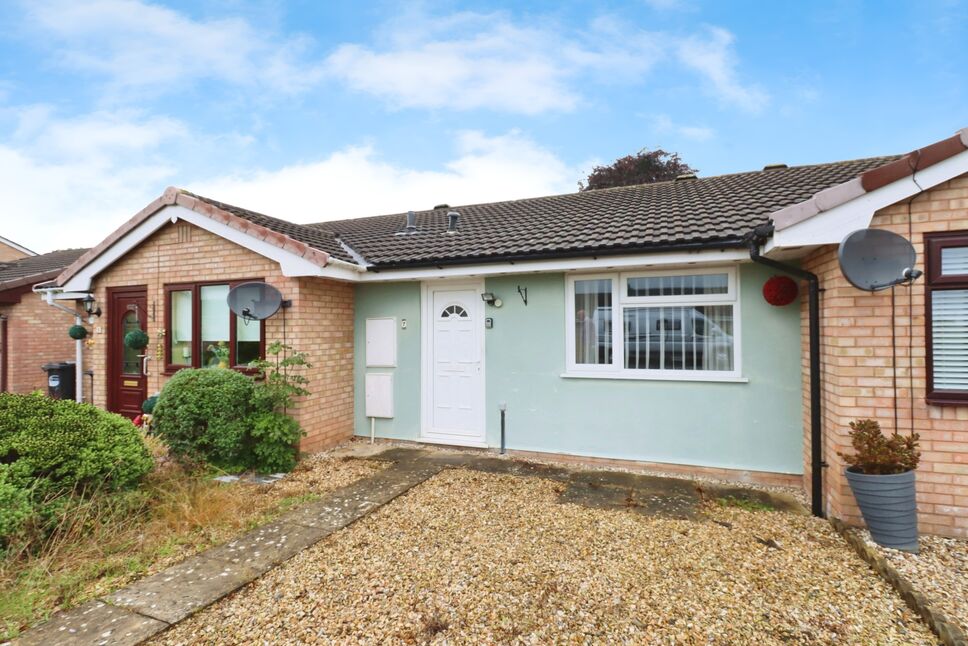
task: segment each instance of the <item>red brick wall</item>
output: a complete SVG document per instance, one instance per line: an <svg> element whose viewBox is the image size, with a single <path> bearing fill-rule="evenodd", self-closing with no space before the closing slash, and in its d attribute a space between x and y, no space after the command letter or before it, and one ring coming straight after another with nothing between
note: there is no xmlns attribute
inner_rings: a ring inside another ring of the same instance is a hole
<svg viewBox="0 0 968 646"><path fill-rule="evenodd" d="M847 284L839 269L835 245L816 250L806 260L803 267L819 275L821 287L823 404L825 459L831 466L825 470L825 502L830 513L856 525L862 520L843 474L844 464L837 451L849 451L848 422L860 418L876 418L887 433L894 429L891 333L891 292L866 293ZM898 427L901 433L909 431L913 412L914 430L921 434L922 462L917 472L919 521L921 532L968 537L968 406L931 406L926 403L924 278L911 288L897 287L894 319L897 341L897 389ZM924 232L968 230L968 176L962 176L919 195L911 205L911 227L920 269L924 269ZM908 204L900 203L876 212L872 225L908 236ZM804 384L805 471L809 474L809 405ZM806 300L803 307L803 359L806 379L808 360L806 326ZM913 358L908 351L909 334L913 334ZM908 310L908 293L913 297L913 311Z"/></svg>
<svg viewBox="0 0 968 646"><path fill-rule="evenodd" d="M108 287L147 285L150 347L153 357L149 362L148 395L159 391L169 376L164 375L164 285L173 283L260 278L276 286L294 304L285 314L285 334L287 343L308 354L313 367L309 373L311 394L299 403L294 414L308 435L301 444L301 450L320 450L351 437L353 432L352 347L353 321L353 289L347 284L319 278L289 278L282 275L278 264L211 233L187 223L182 222L164 227L97 277L94 286L95 298L106 309ZM106 367L107 315L98 320L89 356L96 371L95 403L103 407L107 398ZM267 343L283 340L283 316L281 312L265 322Z"/></svg>
<svg viewBox="0 0 968 646"><path fill-rule="evenodd" d="M38 389L47 390L46 375L41 369L42 364L54 361L73 360L76 356L75 343L68 335L68 328L75 323L69 315L48 305L36 294L29 292L21 296L20 303L0 305L0 315L7 316L7 347L9 355L7 361L7 388L8 392L27 393Z"/></svg>

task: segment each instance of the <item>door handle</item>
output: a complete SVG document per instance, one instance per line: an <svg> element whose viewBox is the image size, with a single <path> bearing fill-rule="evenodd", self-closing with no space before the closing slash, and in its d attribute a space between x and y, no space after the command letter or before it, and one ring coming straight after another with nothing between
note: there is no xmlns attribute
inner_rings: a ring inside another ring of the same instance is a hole
<svg viewBox="0 0 968 646"><path fill-rule="evenodd" d="M151 356L147 354L138 355L142 360L142 376L148 376L147 364Z"/></svg>

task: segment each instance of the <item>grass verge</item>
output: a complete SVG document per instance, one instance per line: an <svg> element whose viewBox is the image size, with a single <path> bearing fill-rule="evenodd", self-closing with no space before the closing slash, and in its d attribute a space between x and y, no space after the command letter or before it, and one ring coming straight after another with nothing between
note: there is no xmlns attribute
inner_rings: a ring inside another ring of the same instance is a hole
<svg viewBox="0 0 968 646"><path fill-rule="evenodd" d="M190 473L170 463L157 467L138 490L109 495L66 499L55 531L42 540L27 540L0 553L0 642L14 638L28 627L43 620L55 611L73 607L147 574L151 574L204 549L225 542L245 530L265 522L295 506L318 498L321 494L365 476L380 468L376 463L313 457L302 462L288 478L271 486L242 482L224 485L202 475Z"/></svg>

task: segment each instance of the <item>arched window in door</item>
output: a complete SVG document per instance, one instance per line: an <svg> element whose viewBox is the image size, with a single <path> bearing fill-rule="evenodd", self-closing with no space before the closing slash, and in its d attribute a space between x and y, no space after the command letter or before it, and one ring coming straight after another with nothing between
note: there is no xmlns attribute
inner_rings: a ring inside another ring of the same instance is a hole
<svg viewBox="0 0 968 646"><path fill-rule="evenodd" d="M459 305L449 305L441 312L440 317L441 319L460 318L469 318L469 315L465 308Z"/></svg>

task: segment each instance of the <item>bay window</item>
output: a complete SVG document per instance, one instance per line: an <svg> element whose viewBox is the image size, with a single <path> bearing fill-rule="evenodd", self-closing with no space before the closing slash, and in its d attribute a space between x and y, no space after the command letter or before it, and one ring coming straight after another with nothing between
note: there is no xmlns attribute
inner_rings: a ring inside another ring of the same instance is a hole
<svg viewBox="0 0 968 646"><path fill-rule="evenodd" d="M169 285L165 287L166 347L166 372L173 372L186 367L221 367L246 368L250 362L261 357L264 350L264 327L262 321L249 321L235 315L228 307L227 298L230 289L242 280L229 283L198 283Z"/></svg>
<svg viewBox="0 0 968 646"><path fill-rule="evenodd" d="M968 405L968 231L951 233L925 234L927 268L926 301L927 401L932 404Z"/></svg>
<svg viewBox="0 0 968 646"><path fill-rule="evenodd" d="M570 276L566 280L568 317L566 376L590 376L626 378L735 380L740 377L738 354L738 304L735 267L698 270L691 269Z"/></svg>

